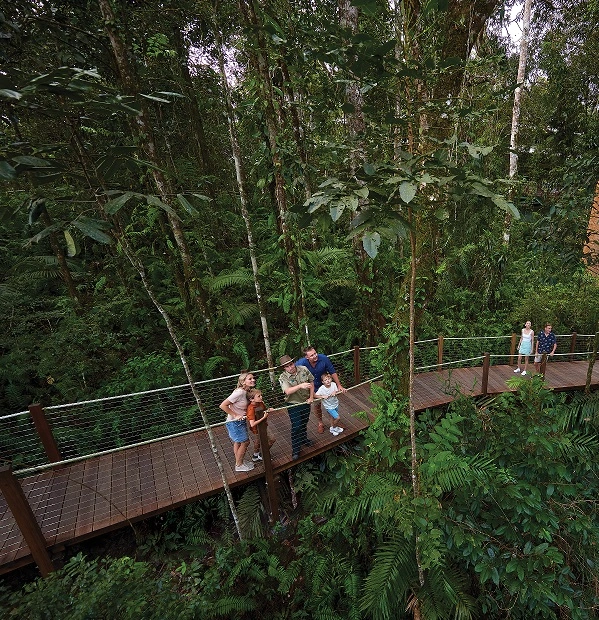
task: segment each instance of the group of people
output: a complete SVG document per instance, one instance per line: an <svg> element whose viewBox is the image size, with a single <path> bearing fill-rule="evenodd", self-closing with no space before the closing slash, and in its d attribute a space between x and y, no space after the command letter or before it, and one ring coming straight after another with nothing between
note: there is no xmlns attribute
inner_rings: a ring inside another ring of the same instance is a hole
<svg viewBox="0 0 599 620"><path fill-rule="evenodd" d="M540 372L540 368L543 354L547 354L553 356L557 347L556 337L552 330L552 326L550 322L545 323L544 329L538 334L535 346L535 334L530 321L527 321L522 329L520 340L518 346L518 356L517 367L513 373L520 373L524 377L527 373L529 356L533 353L533 345L535 349L534 360L534 366L537 373ZM521 363L523 357L524 359L524 366L521 370Z"/></svg>
<svg viewBox="0 0 599 620"><path fill-rule="evenodd" d="M324 433L322 405L331 419L330 433L335 436L345 431L340 425L338 394L346 391L342 385L333 364L325 354L318 354L312 345L304 349L304 357L297 360L287 355L281 356L279 363L283 370L279 377L279 383L284 394L291 425L292 460L298 460L302 447L312 445L307 435L307 426L311 410L315 413L318 423L318 433ZM226 426L228 434L233 444L235 459L235 471L240 472L248 472L255 468L253 463L263 461L258 430L258 425L266 422L268 416L273 410L264 405L262 391L255 389L255 378L251 372L240 374L236 388L231 395L221 403L220 407L227 415ZM251 460L246 458L250 431L254 437L254 450ZM267 433L269 448L276 440Z"/></svg>

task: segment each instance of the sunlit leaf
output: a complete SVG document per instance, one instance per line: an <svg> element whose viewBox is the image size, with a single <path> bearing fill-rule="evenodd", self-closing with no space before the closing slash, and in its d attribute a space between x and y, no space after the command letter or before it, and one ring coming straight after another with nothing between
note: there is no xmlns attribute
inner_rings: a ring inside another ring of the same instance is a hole
<svg viewBox="0 0 599 620"><path fill-rule="evenodd" d="M381 238L378 232L372 232L368 231L364 233L362 240L363 247L367 254L373 259L377 256L379 247L381 242Z"/></svg>
<svg viewBox="0 0 599 620"><path fill-rule="evenodd" d="M410 182L404 181L400 186L399 191L401 199L407 204L410 203L416 194L417 188L415 184Z"/></svg>

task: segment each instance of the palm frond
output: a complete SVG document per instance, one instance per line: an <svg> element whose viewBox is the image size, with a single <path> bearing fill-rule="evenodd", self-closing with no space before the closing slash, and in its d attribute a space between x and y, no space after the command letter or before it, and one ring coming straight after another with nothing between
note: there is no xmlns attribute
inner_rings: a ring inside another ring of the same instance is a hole
<svg viewBox="0 0 599 620"><path fill-rule="evenodd" d="M243 613L250 613L256 609L256 604L252 595L244 596L225 596L212 601L209 610L203 610L204 616L208 618L221 617L230 618Z"/></svg>
<svg viewBox="0 0 599 620"><path fill-rule="evenodd" d="M301 253L313 267L328 267L336 261L346 261L350 259L350 254L348 250L340 248L329 247L325 247L314 250L305 250Z"/></svg>

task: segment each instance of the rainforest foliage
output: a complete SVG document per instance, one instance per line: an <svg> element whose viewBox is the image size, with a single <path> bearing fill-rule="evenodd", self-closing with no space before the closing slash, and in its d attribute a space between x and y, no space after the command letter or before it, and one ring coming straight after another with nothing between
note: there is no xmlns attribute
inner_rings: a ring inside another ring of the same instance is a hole
<svg viewBox="0 0 599 620"><path fill-rule="evenodd" d="M254 0L225 1L195 0L14 0L0 12L0 316L0 413L23 411L32 401L49 405L181 383L185 376L172 339L148 292L169 316L197 380L267 366L284 353L296 354L308 341L327 352L386 342L385 380L376 397L380 416L358 445L297 469L293 484L300 492L300 507L272 531L265 528L258 490L251 487L236 499L250 540L234 544L220 498L173 514L139 545L154 559L71 560L64 569L12 596L13 617L157 617L306 618L593 617L596 604L596 404L592 394L571 402L544 389L539 380L519 384L518 392L482 404L460 399L447 412L428 412L410 426L404 401L409 326L419 338L509 334L530 318L536 331L548 319L556 332L596 333L599 323L599 286L584 267L595 259L585 241L597 180L599 5L595 1L534 2L516 146L518 174L509 177L510 132L518 63L510 1ZM409 478L416 473L421 488L416 492Z"/></svg>

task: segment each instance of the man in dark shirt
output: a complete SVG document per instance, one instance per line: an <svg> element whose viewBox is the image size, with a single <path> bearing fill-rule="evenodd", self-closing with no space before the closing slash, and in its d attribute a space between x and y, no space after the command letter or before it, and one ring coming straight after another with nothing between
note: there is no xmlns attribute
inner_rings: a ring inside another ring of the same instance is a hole
<svg viewBox="0 0 599 620"><path fill-rule="evenodd" d="M536 347L535 364L535 370L540 373L541 362L543 353L552 356L554 354L557 346L556 337L552 330L552 326L550 323L546 323L544 329L538 335Z"/></svg>
<svg viewBox="0 0 599 620"><path fill-rule="evenodd" d="M296 364L306 367L314 377L314 393L318 390L322 384L321 376L326 372L330 374L337 387L340 392L346 392L346 390L342 385L333 364L327 356L323 354L318 354L313 346L309 346L304 349L304 357L299 359ZM324 433L324 428L322 417L322 407L321 400L318 399L313 402L313 410L318 420L318 433Z"/></svg>

